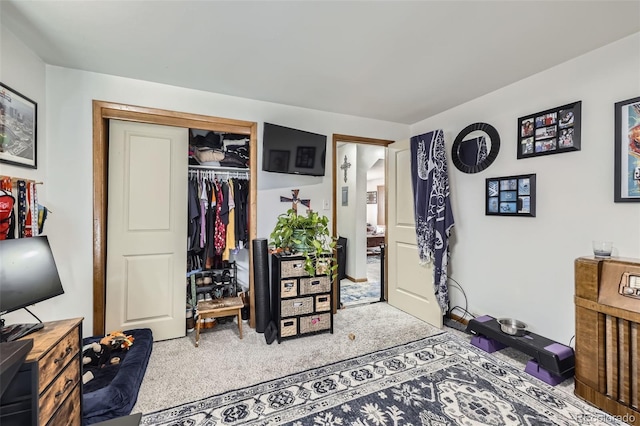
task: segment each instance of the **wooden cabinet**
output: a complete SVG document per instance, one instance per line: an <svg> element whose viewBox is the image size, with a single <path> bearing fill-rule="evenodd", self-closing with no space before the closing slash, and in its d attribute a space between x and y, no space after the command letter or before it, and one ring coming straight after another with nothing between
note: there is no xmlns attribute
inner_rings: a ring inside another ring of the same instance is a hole
<svg viewBox="0 0 640 426"><path fill-rule="evenodd" d="M576 323L575 358L575 394L610 414L619 416L624 421L633 425L640 425L640 259L598 259L591 257L583 257L575 260L575 319Z"/></svg>
<svg viewBox="0 0 640 426"><path fill-rule="evenodd" d="M272 277L271 286L272 318L278 329L277 338L279 343L284 339L295 338L317 333L328 332L333 333L332 292L332 285L330 272L309 276L304 269L304 256L285 256L278 254L272 254Z"/></svg>
<svg viewBox="0 0 640 426"><path fill-rule="evenodd" d="M80 426L82 422L82 362L81 358L82 336L81 330L82 318L71 319L44 323L44 328L21 339L33 339L33 347L20 368L2 396L0 411L0 422L3 426L18 425L63 425Z"/></svg>

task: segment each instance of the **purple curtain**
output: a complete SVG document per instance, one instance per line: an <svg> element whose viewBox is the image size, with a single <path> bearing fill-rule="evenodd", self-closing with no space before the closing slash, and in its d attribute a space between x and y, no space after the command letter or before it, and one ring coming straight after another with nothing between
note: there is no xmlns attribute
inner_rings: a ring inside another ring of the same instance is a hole
<svg viewBox="0 0 640 426"><path fill-rule="evenodd" d="M417 242L420 263L432 262L434 277L433 285L435 294L443 313L447 313L449 302L447 280L447 268L449 256L449 248L448 241L454 222L449 196L449 184L443 130L438 130L416 136L411 138L411 167Z"/></svg>

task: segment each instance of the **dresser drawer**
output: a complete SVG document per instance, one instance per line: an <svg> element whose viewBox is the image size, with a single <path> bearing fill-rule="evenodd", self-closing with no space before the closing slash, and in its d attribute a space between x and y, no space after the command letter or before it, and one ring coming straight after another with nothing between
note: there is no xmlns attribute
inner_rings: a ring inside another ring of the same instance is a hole
<svg viewBox="0 0 640 426"><path fill-rule="evenodd" d="M73 328L70 332L63 337L60 342L56 345L45 355L39 360L39 393L41 394L60 372L64 369L71 359L80 353L80 341L79 328Z"/></svg>
<svg viewBox="0 0 640 426"><path fill-rule="evenodd" d="M308 275L304 267L305 259L297 259L295 260L285 260L281 261L281 278L300 277Z"/></svg>
<svg viewBox="0 0 640 426"><path fill-rule="evenodd" d="M331 306L331 299L329 294L322 294L324 295L319 295L315 296L315 310L316 312L320 312L329 311Z"/></svg>
<svg viewBox="0 0 640 426"><path fill-rule="evenodd" d="M284 279L282 280L281 281L281 296L282 298L293 297L297 296L297 279Z"/></svg>
<svg viewBox="0 0 640 426"><path fill-rule="evenodd" d="M70 394L60 408L50 420L46 423L41 422L40 425L53 426L57 426L61 425L70 426L81 426L82 421L80 401L82 397L80 393L81 387L78 383L72 390Z"/></svg>
<svg viewBox="0 0 640 426"><path fill-rule="evenodd" d="M304 317L300 317L299 321L300 333L309 333L324 330L329 330L331 327L331 313L324 313L322 314L316 314Z"/></svg>
<svg viewBox="0 0 640 426"><path fill-rule="evenodd" d="M73 390L78 385L80 376L80 364L79 355L77 352L72 360L50 386L41 396L39 402L39 420L41 425L47 424L47 421L51 418L53 414L61 405Z"/></svg>
<svg viewBox="0 0 640 426"><path fill-rule="evenodd" d="M300 294L303 295L318 293L330 292L331 288L331 282L329 276L318 276L314 277L308 277L300 279Z"/></svg>
<svg viewBox="0 0 640 426"><path fill-rule="evenodd" d="M312 297L303 297L305 298L286 299L281 301L281 316L284 317L306 314L313 312L313 301Z"/></svg>

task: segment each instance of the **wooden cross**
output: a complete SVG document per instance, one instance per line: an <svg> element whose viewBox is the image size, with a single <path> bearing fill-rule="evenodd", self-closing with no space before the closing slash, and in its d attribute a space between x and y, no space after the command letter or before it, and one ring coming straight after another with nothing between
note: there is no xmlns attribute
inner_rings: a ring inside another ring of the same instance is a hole
<svg viewBox="0 0 640 426"><path fill-rule="evenodd" d="M347 160L347 156L345 155L344 159L344 163L339 167L343 170L344 170L344 181L346 184L347 180L347 171L351 166L351 162L350 164Z"/></svg>
<svg viewBox="0 0 640 426"><path fill-rule="evenodd" d="M293 190L292 191L292 196L293 197L289 198L282 196L280 196L280 201L283 202L292 202L292 208L297 214L297 207L298 203L299 203L305 206L309 209L310 209L310 199L302 199L298 198L299 190L300 189L295 189Z"/></svg>

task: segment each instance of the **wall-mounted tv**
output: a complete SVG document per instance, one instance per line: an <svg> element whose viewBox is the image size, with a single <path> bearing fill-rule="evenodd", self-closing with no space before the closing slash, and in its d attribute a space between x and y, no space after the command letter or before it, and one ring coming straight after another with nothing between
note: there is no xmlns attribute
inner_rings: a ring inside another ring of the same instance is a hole
<svg viewBox="0 0 640 426"><path fill-rule="evenodd" d="M263 140L263 170L269 172L284 173L304 175L325 176L325 161L327 136L268 123L264 123Z"/></svg>

